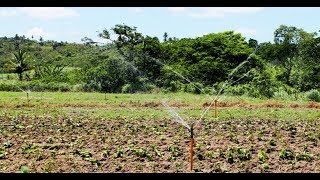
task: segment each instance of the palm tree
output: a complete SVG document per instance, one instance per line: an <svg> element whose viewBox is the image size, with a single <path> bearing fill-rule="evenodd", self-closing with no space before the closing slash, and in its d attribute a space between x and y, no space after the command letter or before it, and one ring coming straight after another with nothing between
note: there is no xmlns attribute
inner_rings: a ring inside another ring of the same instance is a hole
<svg viewBox="0 0 320 180"><path fill-rule="evenodd" d="M13 53L13 57L6 65L6 67L10 72L17 73L19 77L19 80L22 81L23 77L23 72L24 72L31 69L30 65L27 59L28 57L25 51L21 50L17 51L19 52Z"/></svg>

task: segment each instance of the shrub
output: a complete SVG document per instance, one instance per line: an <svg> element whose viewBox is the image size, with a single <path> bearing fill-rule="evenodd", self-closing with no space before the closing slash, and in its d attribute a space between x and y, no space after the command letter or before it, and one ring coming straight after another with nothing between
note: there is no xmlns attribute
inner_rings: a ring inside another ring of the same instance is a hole
<svg viewBox="0 0 320 180"><path fill-rule="evenodd" d="M314 89L311 90L307 92L306 91L306 96L308 100L318 102L320 102L320 94L318 90Z"/></svg>

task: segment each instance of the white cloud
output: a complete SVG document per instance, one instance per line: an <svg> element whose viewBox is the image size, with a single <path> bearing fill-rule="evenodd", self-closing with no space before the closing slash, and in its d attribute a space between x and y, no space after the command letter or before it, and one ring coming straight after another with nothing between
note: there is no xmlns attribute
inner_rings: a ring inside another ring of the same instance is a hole
<svg viewBox="0 0 320 180"><path fill-rule="evenodd" d="M193 17L202 18L219 17L223 17L230 14L243 14L259 12L260 11L264 9L261 7L206 7L194 8L174 7L169 7L168 10L175 13L182 13L189 16Z"/></svg>
<svg viewBox="0 0 320 180"><path fill-rule="evenodd" d="M240 33L243 35L251 36L255 36L257 33L258 32L254 29L246 28L239 28L234 31Z"/></svg>
<svg viewBox="0 0 320 180"><path fill-rule="evenodd" d="M36 18L45 19L53 19L66 17L70 17L79 16L79 14L75 11L73 9L61 7L25 7L21 8L17 8L18 11L28 16Z"/></svg>
<svg viewBox="0 0 320 180"><path fill-rule="evenodd" d="M17 15L17 11L16 10L2 9L0 11L0 17L8 17Z"/></svg>
<svg viewBox="0 0 320 180"><path fill-rule="evenodd" d="M33 28L29 30L25 33L22 33L26 35L24 36L31 38L33 36L34 39L39 39L40 37L40 36L44 38L46 40L47 38L47 40L55 36L56 34L57 33L49 32L48 32L44 30L41 28L37 27L33 27Z"/></svg>
<svg viewBox="0 0 320 180"><path fill-rule="evenodd" d="M186 8L182 7L168 7L168 9L170 12L177 13L183 12L187 9Z"/></svg>

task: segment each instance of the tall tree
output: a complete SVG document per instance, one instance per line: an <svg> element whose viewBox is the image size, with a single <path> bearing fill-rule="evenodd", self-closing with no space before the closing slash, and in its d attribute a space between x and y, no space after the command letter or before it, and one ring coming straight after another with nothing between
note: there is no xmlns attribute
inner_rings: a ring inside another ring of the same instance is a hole
<svg viewBox="0 0 320 180"><path fill-rule="evenodd" d="M163 36L164 40L164 42L168 41L168 33L166 31Z"/></svg>
<svg viewBox="0 0 320 180"><path fill-rule="evenodd" d="M138 45L143 43L143 37L141 33L137 32L137 28L135 27L131 27L124 24L118 24L114 26L116 27L110 28L117 37L116 39L112 39L108 30L104 29L99 35L101 38L107 39L114 43L116 45L117 49L121 55L123 55L126 59L128 61L132 62L134 58L134 57L137 53L136 48Z"/></svg>
<svg viewBox="0 0 320 180"><path fill-rule="evenodd" d="M277 60L281 66L285 67L285 73L283 74L283 78L284 82L290 85L290 76L293 66L298 62L299 58L298 56L299 54L298 44L302 41L309 38L311 38L316 34L310 33L310 34L301 29L291 26L282 25L277 29L275 30L274 35L274 41L276 46L277 52Z"/></svg>
<svg viewBox="0 0 320 180"><path fill-rule="evenodd" d="M21 50L20 50L17 52L13 53L13 58L8 62L7 62L5 66L8 71L13 73L17 73L19 77L19 80L22 81L23 79L23 72L27 71L32 69L32 66L29 59L28 60L28 56L25 51Z"/></svg>

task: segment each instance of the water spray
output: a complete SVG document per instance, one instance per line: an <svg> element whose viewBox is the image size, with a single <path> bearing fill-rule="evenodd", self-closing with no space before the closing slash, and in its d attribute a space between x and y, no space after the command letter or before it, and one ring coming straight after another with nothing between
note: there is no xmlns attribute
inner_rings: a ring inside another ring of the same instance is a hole
<svg viewBox="0 0 320 180"><path fill-rule="evenodd" d="M25 93L26 93L27 97L28 106L30 106L30 102L29 95L31 92L31 90L30 89L26 90L24 90L17 86L19 89Z"/></svg>
<svg viewBox="0 0 320 180"><path fill-rule="evenodd" d="M172 110L164 100L162 103L165 108L166 106L168 112L172 115L174 116L174 118L173 120L179 123L183 126L187 128L187 129L190 134L190 147L189 166L189 170L192 171L193 169L193 155L194 137L194 123L196 122L191 122L190 125L180 116L179 115L176 111Z"/></svg>

